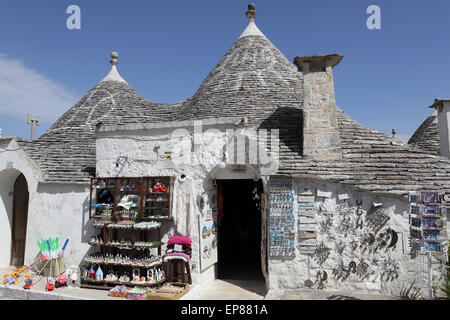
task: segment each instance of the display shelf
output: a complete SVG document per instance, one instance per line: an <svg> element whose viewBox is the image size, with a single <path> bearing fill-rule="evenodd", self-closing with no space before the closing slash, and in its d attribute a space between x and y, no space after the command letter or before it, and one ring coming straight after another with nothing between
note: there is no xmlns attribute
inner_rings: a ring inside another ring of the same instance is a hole
<svg viewBox="0 0 450 320"><path fill-rule="evenodd" d="M94 262L90 260L83 260L86 264L91 265L99 265L118 266L128 267L139 268L145 268L150 269L160 267L165 263L163 262L159 262L155 264L147 265L136 264L128 263L108 262L104 261L98 262Z"/></svg>
<svg viewBox="0 0 450 320"><path fill-rule="evenodd" d="M97 280L89 278L83 277L82 277L81 279L85 282L94 284L99 285L116 285L137 286L143 286L145 287L158 286L163 284L168 280L164 279L160 280L162 281L154 282L144 282L126 281L128 282L118 281ZM87 283L80 285L83 287L92 287L96 288L96 286L91 285L85 284Z"/></svg>
<svg viewBox="0 0 450 320"><path fill-rule="evenodd" d="M156 248L160 247L165 244L162 242L159 244L152 244L150 241L149 244L124 244L104 243L100 243L89 241L88 244L92 246L99 246L114 247L120 249L127 249L132 250L133 248L140 249L145 249Z"/></svg>
<svg viewBox="0 0 450 320"><path fill-rule="evenodd" d="M90 207L89 216L93 221L93 227L101 232L88 242L92 247L96 247L100 256L113 257L111 260L83 259L84 266L106 266L119 273L128 273L133 269L141 269L153 270L157 268L164 268L161 252L164 244L161 240L161 223L153 220L172 220L171 211L171 186L174 178L166 176L157 177L136 177L92 178L90 192ZM95 280L91 278L82 277L82 287L102 289L110 289L109 285L123 284L128 285L141 285L137 282L130 282ZM154 263L146 264L135 263L139 261L151 260L152 250L156 250L158 259ZM113 258L123 254L130 263L114 262ZM165 280L158 282L146 282L141 284L145 286L164 284ZM120 233L122 239L118 239ZM120 243L123 239L126 243Z"/></svg>
<svg viewBox="0 0 450 320"><path fill-rule="evenodd" d="M90 201L89 218L100 218L111 217L117 219L120 211L126 210L135 211L135 215L142 218L156 215L147 212L153 210L160 210L158 215L171 218L171 201L172 197L171 186L173 182L173 177L167 176L157 176L153 177L101 177L91 178L90 195ZM163 209L155 205L159 203L164 204ZM151 209L148 208L147 204L151 204Z"/></svg>
<svg viewBox="0 0 450 320"><path fill-rule="evenodd" d="M159 216L146 216L148 217L143 217L142 220L149 221L172 221L173 219L173 217Z"/></svg>
<svg viewBox="0 0 450 320"><path fill-rule="evenodd" d="M89 217L91 218L97 216L103 217L107 215L111 216L114 210L114 193L116 186L116 182L115 178L92 178L90 185L90 196Z"/></svg>

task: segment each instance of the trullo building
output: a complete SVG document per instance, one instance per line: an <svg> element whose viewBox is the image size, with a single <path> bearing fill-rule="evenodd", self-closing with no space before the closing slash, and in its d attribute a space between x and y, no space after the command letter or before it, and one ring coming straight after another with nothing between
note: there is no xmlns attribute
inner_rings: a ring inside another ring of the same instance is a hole
<svg viewBox="0 0 450 320"><path fill-rule="evenodd" d="M247 13L249 24L190 98L175 104L156 103L143 98L118 74L118 54L112 53L111 71L37 140L27 141L12 137L0 139L0 265L21 264L33 261L38 253L37 240L54 236L71 240L65 255L66 263L85 267L85 259L103 250L89 242L100 234L95 217L99 186L109 187L114 199L111 209L121 213L120 204L127 191L137 191L137 198L125 198L129 203L136 199L137 214L161 224L161 246L158 254L164 255L170 236L188 236L193 241L190 266L193 284L199 286L221 277L257 278L269 289L308 287L398 294L404 285L410 285L421 271L423 252L444 249L431 245L448 238L436 223L437 239L434 243L422 227L411 224L411 214L424 223L422 212L411 212L411 203L423 206L436 204L443 222L445 194L450 192L450 161L436 153L431 153L413 144L404 144L396 139L353 121L335 102L333 68L344 67L341 54L285 57L255 24L256 12L252 4ZM154 190L157 179L165 182L163 188L171 191L162 214L147 212L146 201L140 192ZM131 62L123 60L123 69Z"/></svg>

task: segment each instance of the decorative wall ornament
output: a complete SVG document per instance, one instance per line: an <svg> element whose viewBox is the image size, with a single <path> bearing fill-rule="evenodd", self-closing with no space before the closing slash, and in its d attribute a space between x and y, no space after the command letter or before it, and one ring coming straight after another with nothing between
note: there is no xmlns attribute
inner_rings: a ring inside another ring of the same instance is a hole
<svg viewBox="0 0 450 320"><path fill-rule="evenodd" d="M348 277L350 274L350 272L348 268L341 262L333 268L332 273L334 277L338 280L345 281Z"/></svg>
<svg viewBox="0 0 450 320"><path fill-rule="evenodd" d="M351 273L355 273L356 271L356 263L353 261L351 261L347 267L341 262L333 268L333 275L339 280L344 281L348 278Z"/></svg>
<svg viewBox="0 0 450 320"><path fill-rule="evenodd" d="M365 220L367 225L375 234L386 225L390 218L389 216L391 212L390 211L389 209L381 207L372 207L370 211L368 212L367 212Z"/></svg>
<svg viewBox="0 0 450 320"><path fill-rule="evenodd" d="M269 228L269 252L270 256L275 257L295 256L295 226L294 203L294 196L292 179L289 179L281 177L271 177L269 181L269 203L270 207Z"/></svg>
<svg viewBox="0 0 450 320"><path fill-rule="evenodd" d="M313 239L317 238L317 231L307 230L299 230L299 238L302 239Z"/></svg>
<svg viewBox="0 0 450 320"><path fill-rule="evenodd" d="M351 273L355 274L362 280L368 279L371 275L375 274L375 271L370 269L370 265L363 260L361 260L357 265L355 261L351 261L347 267L341 262L333 268L333 274L336 278L338 280L344 281L348 278Z"/></svg>
<svg viewBox="0 0 450 320"><path fill-rule="evenodd" d="M340 201L344 201L350 199L350 196L346 193L341 193L343 194L338 194L338 198Z"/></svg>
<svg viewBox="0 0 450 320"><path fill-rule="evenodd" d="M362 241L359 246L360 249L362 249L362 253L365 253L367 250L370 253L374 251L373 244L375 243L376 239L375 235L373 233L369 233L369 234L363 237Z"/></svg>
<svg viewBox="0 0 450 320"><path fill-rule="evenodd" d="M317 190L317 195L316 193L317 197L319 197L330 198L332 194L332 192L330 191L325 190L321 190L319 187Z"/></svg>
<svg viewBox="0 0 450 320"><path fill-rule="evenodd" d="M319 204L319 213L326 216L329 216L333 217L333 213L334 209L333 204L329 199L325 199L324 201Z"/></svg>
<svg viewBox="0 0 450 320"><path fill-rule="evenodd" d="M388 232L390 233L390 242L387 248L385 249L387 250L393 248L391 249L395 249L398 241L398 235L396 231L392 229L388 228L387 231Z"/></svg>
<svg viewBox="0 0 450 320"><path fill-rule="evenodd" d="M318 284L318 288L317 289L321 290L325 288L324 283L326 283L328 278L328 275L326 271L318 271L316 275L316 277L315 281L313 281L310 279L308 279L304 281L304 285L309 288L311 288L316 284Z"/></svg>
<svg viewBox="0 0 450 320"><path fill-rule="evenodd" d="M364 280L368 278L370 276L376 273L375 272L374 270L370 270L369 265L363 260L361 260L359 264L356 266L355 271L356 275L362 280Z"/></svg>
<svg viewBox="0 0 450 320"><path fill-rule="evenodd" d="M360 246L359 242L354 239L349 243L350 245L350 249L351 247L352 251L354 251Z"/></svg>
<svg viewBox="0 0 450 320"><path fill-rule="evenodd" d="M391 249L395 249L398 241L398 235L395 231L388 227L385 231L379 233L377 237L375 234L371 233L363 238L363 240L360 246L363 250L363 252L370 251L368 252L373 252L384 249L387 251Z"/></svg>
<svg viewBox="0 0 450 320"><path fill-rule="evenodd" d="M400 268L398 262L395 260L389 257L381 262L381 280L392 281L398 278L399 276L399 272Z"/></svg>
<svg viewBox="0 0 450 320"><path fill-rule="evenodd" d="M363 229L364 223L363 225L363 220L362 216L358 216L356 221L355 228L356 230L361 229Z"/></svg>
<svg viewBox="0 0 450 320"><path fill-rule="evenodd" d="M344 216L350 215L354 213L355 213L355 208L349 206L348 202L346 200L346 202L337 206L336 207L336 213L338 213L340 215L346 215Z"/></svg>
<svg viewBox="0 0 450 320"><path fill-rule="evenodd" d="M390 234L389 232L383 233L385 232L380 232L377 237L374 245L374 249L375 251L380 250L386 247L387 247L390 236Z"/></svg>
<svg viewBox="0 0 450 320"><path fill-rule="evenodd" d="M344 236L347 237L347 234L354 231L354 224L353 224L351 216L346 215L342 216L342 217L338 227L338 231L344 233Z"/></svg>
<svg viewBox="0 0 450 320"><path fill-rule="evenodd" d="M331 249L325 246L325 245L322 241L316 249L314 253L313 258L315 260L321 265L326 261L330 253Z"/></svg>
<svg viewBox="0 0 450 320"><path fill-rule="evenodd" d="M328 275L326 271L318 271L316 277L316 281L314 282L318 283L318 289L321 290L325 288L324 285L325 282L326 284L328 277Z"/></svg>
<svg viewBox="0 0 450 320"><path fill-rule="evenodd" d="M328 234L331 229L331 228L333 224L332 221L334 220L330 217L325 217L320 223L321 231Z"/></svg>
<svg viewBox="0 0 450 320"><path fill-rule="evenodd" d="M339 255L343 255L342 254L346 246L345 242L341 240L337 240L336 242L335 240L335 247L336 251Z"/></svg>

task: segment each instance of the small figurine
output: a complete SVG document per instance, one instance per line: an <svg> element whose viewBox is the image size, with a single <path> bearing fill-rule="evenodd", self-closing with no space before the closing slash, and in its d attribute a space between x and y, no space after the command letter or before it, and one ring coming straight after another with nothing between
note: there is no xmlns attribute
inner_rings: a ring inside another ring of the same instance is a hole
<svg viewBox="0 0 450 320"><path fill-rule="evenodd" d="M75 272L73 272L68 275L69 283L69 284L71 287L75 287L75 286L77 279L77 273Z"/></svg>
<svg viewBox="0 0 450 320"><path fill-rule="evenodd" d="M57 288L65 286L67 287L67 278L63 275L61 275L61 277L60 275L55 283L55 288Z"/></svg>
<svg viewBox="0 0 450 320"><path fill-rule="evenodd" d="M159 183L156 183L153 189L153 192L166 192L167 190L161 182L157 182Z"/></svg>
<svg viewBox="0 0 450 320"><path fill-rule="evenodd" d="M45 291L53 291L55 288L55 286L52 279L50 279L47 284L45 289L47 290Z"/></svg>
<svg viewBox="0 0 450 320"><path fill-rule="evenodd" d="M10 285L15 284L15 283L17 279L16 280L16 276L13 272L11 275L7 274L4 275L4 279L3 284L8 284Z"/></svg>
<svg viewBox="0 0 450 320"><path fill-rule="evenodd" d="M28 290L32 289L33 285L33 280L31 276L32 275L27 275L25 280L25 284L23 288L27 290Z"/></svg>

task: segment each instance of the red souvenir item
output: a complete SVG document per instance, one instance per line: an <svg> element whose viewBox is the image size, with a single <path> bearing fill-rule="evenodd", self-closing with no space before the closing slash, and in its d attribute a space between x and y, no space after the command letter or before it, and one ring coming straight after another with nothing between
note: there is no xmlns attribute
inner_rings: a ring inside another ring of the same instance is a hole
<svg viewBox="0 0 450 320"><path fill-rule="evenodd" d="M159 183L156 183L153 189L153 192L166 192L167 190L161 182L157 182Z"/></svg>

